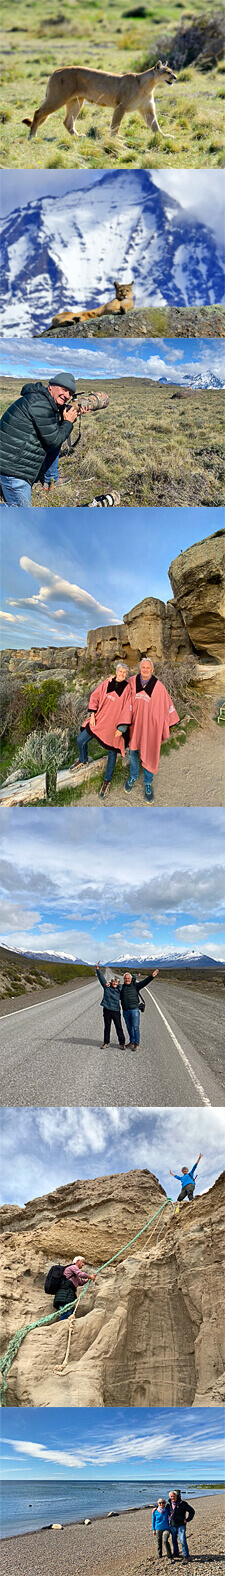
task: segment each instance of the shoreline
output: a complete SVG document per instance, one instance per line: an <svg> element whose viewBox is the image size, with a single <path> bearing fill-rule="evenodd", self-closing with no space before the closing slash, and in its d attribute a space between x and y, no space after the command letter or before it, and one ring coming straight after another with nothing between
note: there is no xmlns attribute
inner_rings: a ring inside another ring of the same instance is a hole
<svg viewBox="0 0 225 1576"><path fill-rule="evenodd" d="M90 1576L161 1576L162 1565L158 1557L157 1540L153 1537L151 1508L139 1506L126 1511L120 1510L87 1519L87 1524L76 1522L65 1524L61 1528L41 1529L31 1534L9 1536L2 1540L1 1555L1 1576L21 1576L46 1576L64 1576L70 1576L74 1572L79 1576L84 1576L84 1570L90 1572ZM224 1576L224 1496L221 1490L195 1499L195 1517L187 1531L190 1560L190 1576ZM190 1503L194 1501L194 1495L190 1494Z"/></svg>
<svg viewBox="0 0 225 1576"><path fill-rule="evenodd" d="M99 1522L105 1522L114 1518L119 1519L124 1516L137 1515L144 1511L152 1511L155 1504L155 1500L150 1500L140 1504L112 1510L93 1513L87 1519L90 1526ZM11 1543L13 1538L18 1538L37 1537L42 1533L54 1530L54 1524L48 1523L35 1528L19 1532L0 1534L0 1547L5 1543ZM224 1497L225 1493L225 1488L217 1489L213 1487L200 1494L196 1491L191 1491L191 1498L197 1501L201 1506L216 1497L219 1499ZM78 1527L85 1526L85 1520L84 1516L80 1516L74 1521L67 1521L59 1525L59 1530L64 1531L68 1529L74 1530Z"/></svg>

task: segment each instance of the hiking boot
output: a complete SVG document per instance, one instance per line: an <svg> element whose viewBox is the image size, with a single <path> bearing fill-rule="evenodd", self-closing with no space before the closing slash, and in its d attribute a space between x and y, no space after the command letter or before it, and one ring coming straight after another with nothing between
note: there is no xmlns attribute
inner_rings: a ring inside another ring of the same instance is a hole
<svg viewBox="0 0 225 1576"><path fill-rule="evenodd" d="M130 793L135 785L136 779L134 779L128 778L124 786L124 790L126 793Z"/></svg>
<svg viewBox="0 0 225 1576"><path fill-rule="evenodd" d="M104 780L103 779L99 793L99 797L105 798L104 797L109 793L110 787L110 783Z"/></svg>
<svg viewBox="0 0 225 1576"><path fill-rule="evenodd" d="M152 804L154 801L154 793L151 787L149 790L145 789L145 799L148 804Z"/></svg>
<svg viewBox="0 0 225 1576"><path fill-rule="evenodd" d="M79 758L78 758L74 761L76 762L71 763L70 770L76 770L89 764L89 762L81 762Z"/></svg>

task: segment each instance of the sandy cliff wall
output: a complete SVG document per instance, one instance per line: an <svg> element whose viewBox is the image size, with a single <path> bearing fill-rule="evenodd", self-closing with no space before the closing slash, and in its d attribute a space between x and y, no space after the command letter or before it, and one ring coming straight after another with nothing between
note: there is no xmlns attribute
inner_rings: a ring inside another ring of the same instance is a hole
<svg viewBox="0 0 225 1576"><path fill-rule="evenodd" d="M169 1208L121 1260L102 1273L82 1300L73 1329L68 1367L61 1374L56 1371L64 1358L69 1323L41 1327L27 1336L10 1371L7 1396L7 1405L177 1405L222 1404L224 1361L223 1259L224 1255L224 1181L222 1177L208 1193L196 1199L193 1206L184 1205L177 1216ZM47 1266L53 1261L69 1262L79 1250L96 1269L126 1243L162 1204L166 1195L155 1177L146 1171L71 1184L42 1199L35 1200L23 1210L2 1210L4 1287L1 1350L5 1351L9 1338L22 1324L51 1312L51 1300L45 1296L43 1288Z"/></svg>

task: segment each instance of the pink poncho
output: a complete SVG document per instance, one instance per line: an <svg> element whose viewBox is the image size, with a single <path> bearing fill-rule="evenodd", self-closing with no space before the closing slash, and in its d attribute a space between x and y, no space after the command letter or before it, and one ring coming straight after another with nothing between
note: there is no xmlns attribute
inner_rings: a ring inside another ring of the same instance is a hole
<svg viewBox="0 0 225 1576"><path fill-rule="evenodd" d="M88 720L92 733L104 744L109 747L113 747L120 751L123 756L125 753L125 746L123 736L120 736L120 741L115 739L115 732L119 725L129 726L131 722L132 710L130 680L126 685L121 695L112 690L107 693L109 679L105 678L91 694L89 704L89 708L95 712L95 725L91 724L89 716Z"/></svg>
<svg viewBox="0 0 225 1576"><path fill-rule="evenodd" d="M179 721L178 715L171 699L165 687L158 679L150 696L144 688L136 693L136 676L130 679L130 686L132 697L132 721L129 742L131 750L138 750L140 755L142 765L154 774L158 771L161 743L169 738L170 727Z"/></svg>

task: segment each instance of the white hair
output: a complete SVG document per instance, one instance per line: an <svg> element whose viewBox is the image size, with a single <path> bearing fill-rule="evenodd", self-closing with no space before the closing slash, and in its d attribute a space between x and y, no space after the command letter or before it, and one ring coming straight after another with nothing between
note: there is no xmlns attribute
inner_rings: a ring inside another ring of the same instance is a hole
<svg viewBox="0 0 225 1576"><path fill-rule="evenodd" d="M121 666L125 669L127 674L129 673L129 669L128 666L125 661L124 662L122 658L117 662L116 667L116 673Z"/></svg>

